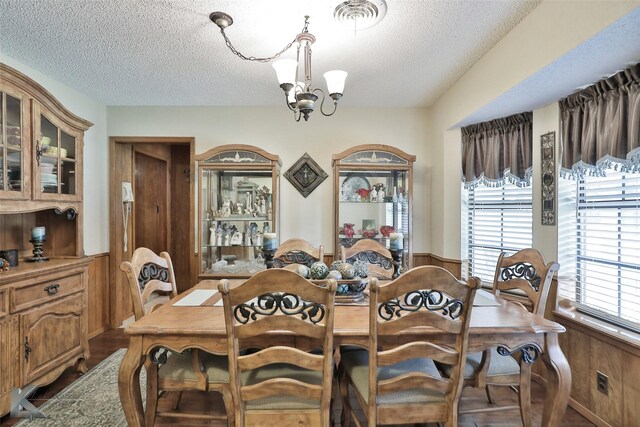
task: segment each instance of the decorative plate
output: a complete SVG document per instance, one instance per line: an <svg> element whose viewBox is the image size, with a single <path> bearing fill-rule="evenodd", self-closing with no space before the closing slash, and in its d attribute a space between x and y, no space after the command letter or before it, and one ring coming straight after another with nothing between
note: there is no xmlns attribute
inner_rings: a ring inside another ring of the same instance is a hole
<svg viewBox="0 0 640 427"><path fill-rule="evenodd" d="M342 201L360 201L361 199L360 195L358 194L358 190L363 188L367 190L371 188L368 180L364 177L357 175L353 175L346 178L342 185Z"/></svg>

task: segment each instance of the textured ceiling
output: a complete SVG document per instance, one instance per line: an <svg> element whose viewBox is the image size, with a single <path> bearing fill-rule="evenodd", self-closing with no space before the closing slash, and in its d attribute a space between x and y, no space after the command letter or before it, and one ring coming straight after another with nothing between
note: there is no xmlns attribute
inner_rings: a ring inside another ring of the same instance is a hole
<svg viewBox="0 0 640 427"><path fill-rule="evenodd" d="M379 25L358 32L342 27L333 20L332 11L340 0L217 0L0 0L0 51L106 105L157 105L264 106L283 105L284 98L270 64L243 61L228 50L218 29L207 17L212 11L225 11L233 17L235 23L225 31L239 51L248 56L269 56L280 50L302 29L305 15L310 15L309 31L317 37L313 50L312 66L314 86L324 87L322 73L337 68L349 71L342 106L428 107L485 53L540 3L524 0L466 1L387 0L388 13ZM293 48L287 56L295 56Z"/></svg>

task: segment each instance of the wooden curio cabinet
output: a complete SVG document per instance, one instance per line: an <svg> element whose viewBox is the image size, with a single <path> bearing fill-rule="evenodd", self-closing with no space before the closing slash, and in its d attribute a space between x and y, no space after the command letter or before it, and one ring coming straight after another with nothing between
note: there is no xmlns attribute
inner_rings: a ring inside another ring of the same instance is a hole
<svg viewBox="0 0 640 427"><path fill-rule="evenodd" d="M0 417L10 411L11 390L32 384L42 386L54 381L67 367L76 365L78 370L85 371L89 353L87 333L87 269L91 259L85 256L83 246L82 163L83 135L92 123L73 114L63 106L43 87L18 71L0 62L0 257L13 260L9 270L0 272L0 404ZM44 227L44 239L41 243L44 260L31 262L35 253L32 237L33 227Z"/></svg>
<svg viewBox="0 0 640 427"><path fill-rule="evenodd" d="M390 249L390 233L401 233L403 252L403 272L412 267L412 209L413 167L415 156L406 153L394 147L383 145L360 145L349 149L333 156L334 198L334 258L339 259L341 246L350 247L357 241L363 239L373 239Z"/></svg>
<svg viewBox="0 0 640 427"><path fill-rule="evenodd" d="M280 157L253 146L245 145L223 145L210 150L196 157L198 172L198 219L197 226L200 279L226 277L245 278L265 268L261 250L264 233L279 233L279 187L281 162Z"/></svg>

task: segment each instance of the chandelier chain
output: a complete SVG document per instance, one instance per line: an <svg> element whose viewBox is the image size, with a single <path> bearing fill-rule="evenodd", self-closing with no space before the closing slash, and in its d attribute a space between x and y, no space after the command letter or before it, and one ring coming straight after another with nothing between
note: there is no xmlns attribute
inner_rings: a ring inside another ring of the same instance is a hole
<svg viewBox="0 0 640 427"><path fill-rule="evenodd" d="M250 56L248 57L244 55L235 48L230 40L227 36L225 32L224 28L220 28L221 33L225 41L227 47L237 56L243 60L253 61L258 62L265 63L278 58L282 54L292 47L295 42L297 41L297 37L289 43L280 51L274 55L269 57L260 57ZM304 33L308 33L308 16L305 16L305 22L304 27L302 31Z"/></svg>

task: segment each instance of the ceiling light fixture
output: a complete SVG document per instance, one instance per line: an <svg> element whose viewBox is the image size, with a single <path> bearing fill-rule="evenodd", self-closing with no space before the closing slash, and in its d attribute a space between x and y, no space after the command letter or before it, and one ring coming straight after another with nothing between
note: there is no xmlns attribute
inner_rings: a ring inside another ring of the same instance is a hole
<svg viewBox="0 0 640 427"><path fill-rule="evenodd" d="M329 95L333 101L333 109L330 113L326 113L323 107L325 99L325 93L321 88L311 88L311 46L316 40L314 36L308 32L309 16L305 16L305 22L301 33L279 52L270 57L248 57L237 51L225 33L225 29L234 23L232 17L223 12L212 12L209 17L220 29L226 44L233 53L244 60L260 62L268 62L278 57L297 43L297 59L282 59L275 61L272 65L276 72L279 83L285 94L286 105L293 111L295 120L299 122L302 116L307 121L310 115L314 110L318 97L317 92L322 95L320 110L324 116L331 116L336 112L338 100L342 98L347 71L335 70L324 73ZM302 49L304 64L304 81L299 81L297 73Z"/></svg>

